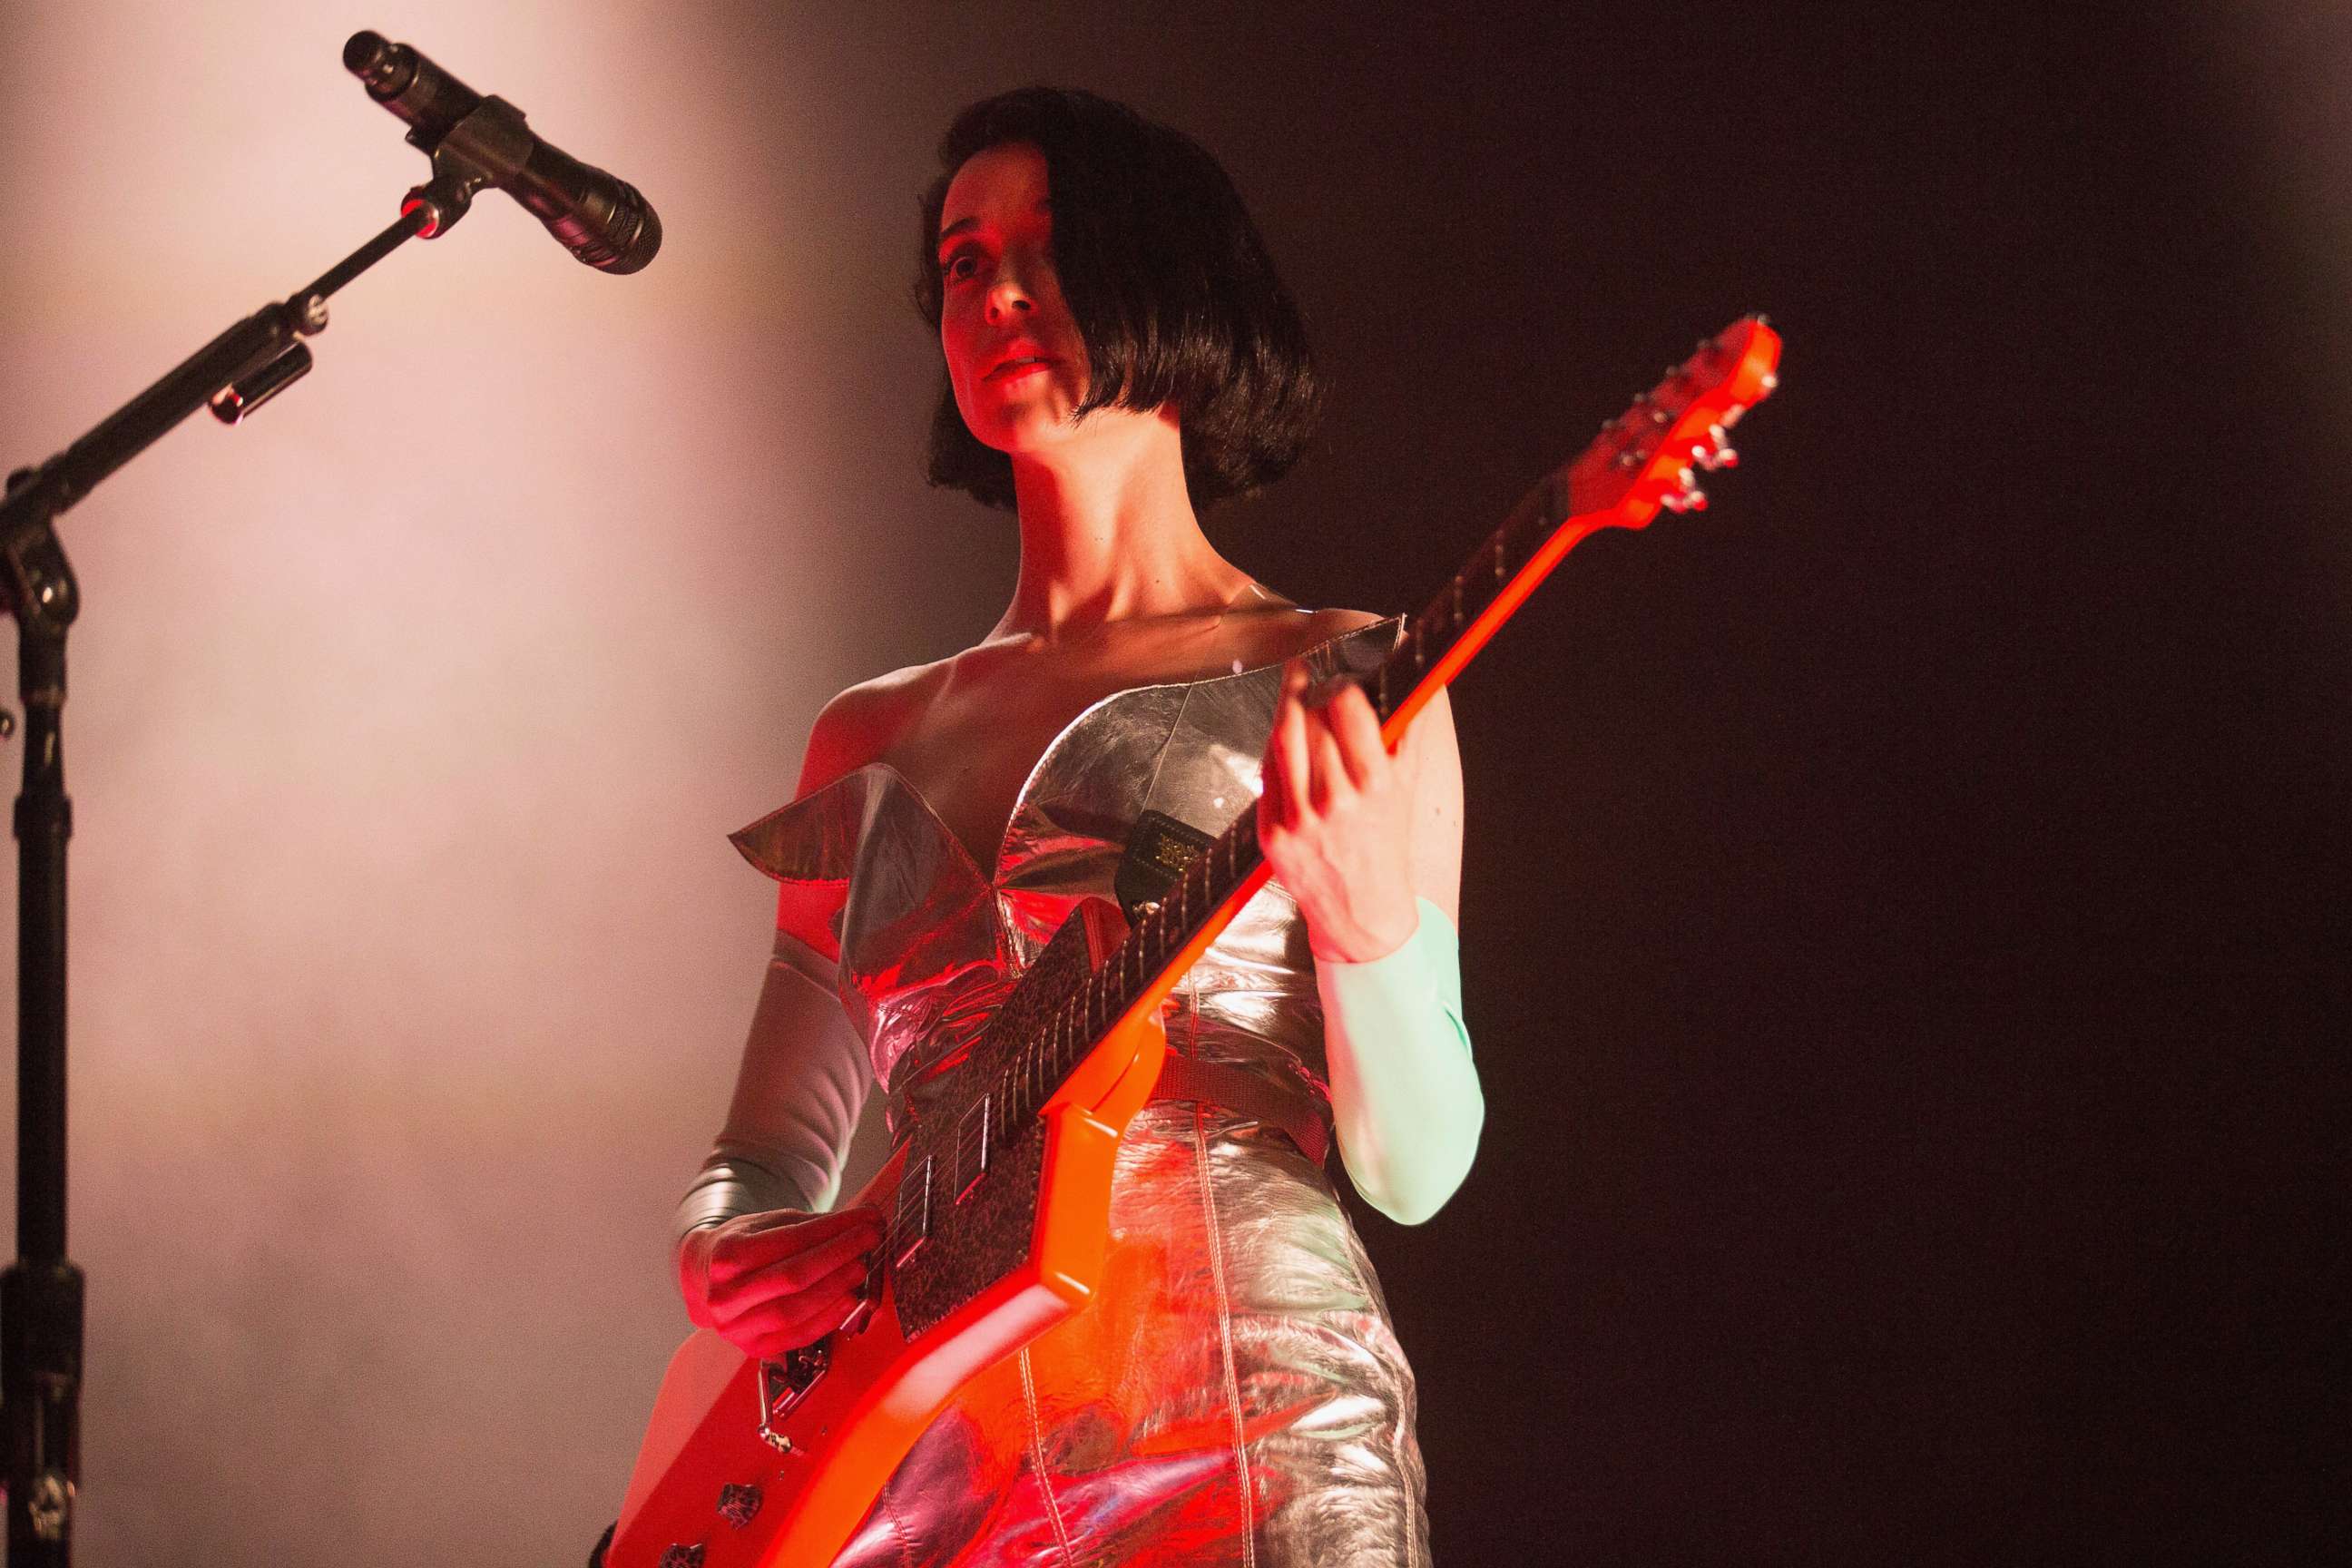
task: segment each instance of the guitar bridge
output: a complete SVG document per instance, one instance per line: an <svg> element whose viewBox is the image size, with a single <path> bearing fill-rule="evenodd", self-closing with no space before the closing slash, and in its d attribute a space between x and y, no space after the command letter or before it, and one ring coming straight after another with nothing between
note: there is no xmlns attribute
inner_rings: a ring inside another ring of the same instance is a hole
<svg viewBox="0 0 2352 1568"><path fill-rule="evenodd" d="M826 1372L830 1363L829 1337L795 1350L780 1358L762 1360L758 1382L761 1415L758 1435L779 1453L793 1453L794 1444L781 1429L785 1419Z"/></svg>

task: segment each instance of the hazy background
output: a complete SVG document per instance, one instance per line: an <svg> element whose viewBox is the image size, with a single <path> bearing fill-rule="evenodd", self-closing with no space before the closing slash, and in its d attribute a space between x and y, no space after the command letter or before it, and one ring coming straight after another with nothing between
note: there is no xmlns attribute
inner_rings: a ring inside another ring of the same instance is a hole
<svg viewBox="0 0 2352 1568"><path fill-rule="evenodd" d="M1118 95L1200 137L1232 170L1308 315L1335 391L1323 440L1291 480L1212 524L1235 559L1307 603L1415 605L1520 493L1704 332L1760 308L1788 334L1786 377L1706 515L1590 544L1456 689L1469 793L1466 983L1493 1117L1478 1172L1424 1230L1364 1222L1422 1380L1436 1545L1445 1561L2307 1560L2343 1525L2342 1236L2347 568L2341 490L2316 459L2346 454L2352 41L2336 7L1969 9L1241 6L1088 5L180 5L108 0L0 14L0 456L39 461L237 317L305 282L387 222L426 166L338 61L358 27L406 41L656 204L666 248L634 279L584 269L496 193L445 239L405 247L337 298L310 376L235 432L199 416L62 520L88 605L71 645L73 1255L90 1275L81 1559L91 1563L575 1563L612 1513L680 1315L666 1268L668 1210L719 1120L766 947L771 896L722 836L789 797L808 720L841 685L976 638L1011 584L1010 521L919 482L937 354L904 301L936 135L964 101L1040 79Z"/></svg>

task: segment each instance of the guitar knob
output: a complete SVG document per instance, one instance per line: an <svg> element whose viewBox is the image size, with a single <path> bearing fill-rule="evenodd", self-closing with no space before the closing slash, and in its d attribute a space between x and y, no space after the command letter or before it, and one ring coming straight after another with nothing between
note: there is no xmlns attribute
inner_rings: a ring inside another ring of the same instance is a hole
<svg viewBox="0 0 2352 1568"><path fill-rule="evenodd" d="M719 1513L730 1526L739 1529L746 1527L758 1513L762 1500L761 1491L758 1487L730 1483L722 1486L717 1508Z"/></svg>
<svg viewBox="0 0 2352 1568"><path fill-rule="evenodd" d="M672 1544L665 1549L658 1561L658 1568L702 1568L706 1551L702 1545Z"/></svg>

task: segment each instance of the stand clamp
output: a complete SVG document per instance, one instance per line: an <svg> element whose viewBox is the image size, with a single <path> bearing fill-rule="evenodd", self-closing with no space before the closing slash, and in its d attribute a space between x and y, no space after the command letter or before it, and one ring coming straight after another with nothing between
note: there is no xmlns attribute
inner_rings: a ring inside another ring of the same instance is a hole
<svg viewBox="0 0 2352 1568"><path fill-rule="evenodd" d="M436 142L413 129L405 139L430 156L434 174L428 182L413 188L403 202L402 214L425 213L415 237L431 239L446 232L467 213L473 195L484 186L510 181L522 173L537 142L527 128L525 112L495 95L484 97L478 107L455 124Z"/></svg>

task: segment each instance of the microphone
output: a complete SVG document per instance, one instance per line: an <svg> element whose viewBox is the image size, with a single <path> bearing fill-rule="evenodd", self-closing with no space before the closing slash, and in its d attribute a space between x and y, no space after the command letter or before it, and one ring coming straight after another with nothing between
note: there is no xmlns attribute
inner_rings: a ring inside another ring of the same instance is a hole
<svg viewBox="0 0 2352 1568"><path fill-rule="evenodd" d="M656 213L635 188L603 170L580 163L526 130L523 112L499 98L479 96L407 45L392 43L372 30L354 34L343 48L343 66L362 79L371 98L412 126L406 140L435 158L436 177L443 174L443 153L449 152L475 178L464 184L449 211L432 199L444 194L440 181L412 193L410 205L434 205L433 223L420 232L425 237L457 221L472 189L484 182L506 190L580 260L609 273L630 274L646 266L659 248L663 231ZM451 133L463 125L466 132L452 142Z"/></svg>

